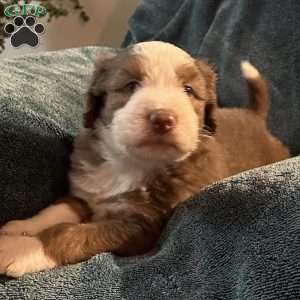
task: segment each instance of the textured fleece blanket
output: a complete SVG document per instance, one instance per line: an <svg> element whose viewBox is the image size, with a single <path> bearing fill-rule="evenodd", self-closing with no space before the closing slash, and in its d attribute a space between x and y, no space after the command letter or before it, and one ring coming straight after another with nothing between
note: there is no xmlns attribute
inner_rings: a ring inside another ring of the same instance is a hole
<svg viewBox="0 0 300 300"><path fill-rule="evenodd" d="M277 164L243 173L213 185L177 209L164 231L156 251L147 255L131 258L119 258L108 253L98 255L83 263L25 276L17 280L0 277L0 300L23 299L54 300L67 299L126 299L130 300L151 299L258 299L300 299L300 158L294 158ZM72 140L80 126L84 95L92 70L94 57L108 49L96 48L81 48L0 61L0 224L10 219L31 216L67 190L66 179L69 154L72 148ZM283 42L300 34L293 30L299 20L294 18L297 11L296 1L201 1L156 1L150 0L142 3L131 20L131 30L127 37L127 43L137 40L163 36L180 44L195 54L204 54L216 59L217 66L220 71L220 102L225 105L240 105L244 94L245 88L238 70L238 61L248 55L271 79L273 102L270 126L295 152L299 149L299 103L296 98L296 77L297 65L288 63L296 52L295 44ZM283 40L275 40L275 30ZM174 36L167 37L173 27ZM252 2L261 3L256 8ZM242 47L237 46L240 37ZM241 39L242 32L248 33ZM246 48L247 36L250 40ZM257 35L262 40L256 41Z"/></svg>

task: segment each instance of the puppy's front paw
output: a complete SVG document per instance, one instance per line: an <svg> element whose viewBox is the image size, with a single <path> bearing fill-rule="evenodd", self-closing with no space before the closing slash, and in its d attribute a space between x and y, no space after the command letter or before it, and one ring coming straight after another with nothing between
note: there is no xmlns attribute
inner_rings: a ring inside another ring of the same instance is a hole
<svg viewBox="0 0 300 300"><path fill-rule="evenodd" d="M56 264L53 260L46 256L41 242L38 238L34 237L13 236L3 235L0 238L0 274L5 274L12 277L19 277L27 273L37 272L43 270L50 269L56 266Z"/></svg>
<svg viewBox="0 0 300 300"><path fill-rule="evenodd" d="M40 230L36 224L29 220L15 220L7 223L2 227L0 229L0 235L27 235L32 236L37 234L41 231Z"/></svg>

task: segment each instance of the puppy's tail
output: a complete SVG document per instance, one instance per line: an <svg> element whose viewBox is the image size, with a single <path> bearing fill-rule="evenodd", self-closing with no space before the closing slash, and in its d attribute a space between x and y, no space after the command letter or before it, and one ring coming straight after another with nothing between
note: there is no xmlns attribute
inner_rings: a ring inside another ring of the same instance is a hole
<svg viewBox="0 0 300 300"><path fill-rule="evenodd" d="M241 66L242 73L247 82L248 86L249 96L249 101L248 108L256 113L260 116L265 119L267 116L270 104L268 88L267 84L265 80L254 66L247 61L242 61Z"/></svg>

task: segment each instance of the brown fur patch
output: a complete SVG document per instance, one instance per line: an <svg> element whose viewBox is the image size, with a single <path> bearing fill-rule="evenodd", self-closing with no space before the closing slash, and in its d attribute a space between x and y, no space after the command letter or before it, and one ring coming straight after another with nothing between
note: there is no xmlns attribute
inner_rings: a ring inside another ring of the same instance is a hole
<svg viewBox="0 0 300 300"><path fill-rule="evenodd" d="M74 197L68 196L70 197L65 197L58 200L53 205L63 203L69 206L78 216L81 221L82 222L86 222L90 220L92 215L91 209L89 207L86 202L81 199Z"/></svg>
<svg viewBox="0 0 300 300"><path fill-rule="evenodd" d="M101 219L93 223L81 224L60 224L43 231L39 235L39 239L42 241L46 255L48 256L60 265L82 261L98 253L102 252L111 251L119 255L124 256L141 254L153 248L158 238L163 225L168 218L171 212L171 208L166 203L154 200L152 201L141 192L132 192L122 196L122 198L109 199L106 203L103 203L103 214ZM116 213L114 209L110 209L112 202L115 206L118 201L124 201L126 198L131 208L120 212Z"/></svg>
<svg viewBox="0 0 300 300"><path fill-rule="evenodd" d="M139 56L132 53L130 49L126 49L117 55L100 58L97 62L90 89L86 100L87 106L87 111L84 115L84 126L87 128L93 128L95 120L101 115L102 120L105 124L110 123L114 112L119 108L125 105L132 93L126 86L132 82L142 81L144 76Z"/></svg>
<svg viewBox="0 0 300 300"><path fill-rule="evenodd" d="M195 65L190 63L191 64L183 64L176 68L175 72L179 80L180 81L185 84L185 83L189 83L192 82L197 79L201 81L202 80L204 79L199 76L201 75Z"/></svg>
<svg viewBox="0 0 300 300"><path fill-rule="evenodd" d="M217 76L214 70L211 65L210 65L204 60L197 59L196 58L195 63L199 70L202 74L205 79L206 84L206 88L207 94L205 99L211 101L217 101L217 97L216 86Z"/></svg>

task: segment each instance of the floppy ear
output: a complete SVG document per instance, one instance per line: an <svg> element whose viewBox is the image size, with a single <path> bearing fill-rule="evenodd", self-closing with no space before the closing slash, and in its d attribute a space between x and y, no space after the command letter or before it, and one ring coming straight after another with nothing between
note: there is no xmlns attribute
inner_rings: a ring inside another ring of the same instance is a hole
<svg viewBox="0 0 300 300"><path fill-rule="evenodd" d="M103 108L104 108L106 95L105 83L108 77L109 73L109 66L112 61L116 55L115 53L107 53L109 54L102 55L98 58L95 64L94 71L90 87L87 93L86 100L86 110L83 116L83 124L85 128L93 128L96 120L100 115Z"/></svg>
<svg viewBox="0 0 300 300"><path fill-rule="evenodd" d="M206 99L215 102L217 105L217 95L216 88L217 76L213 66L211 65L206 61L202 59L195 59L195 62L196 66L205 79L206 85L206 89L207 95Z"/></svg>
<svg viewBox="0 0 300 300"><path fill-rule="evenodd" d="M206 86L206 101L204 113L204 130L210 134L214 134L217 126L215 116L215 112L217 105L217 94L216 87L217 77L213 67L209 63L204 60L199 59L195 59L195 63L205 80Z"/></svg>
<svg viewBox="0 0 300 300"><path fill-rule="evenodd" d="M215 114L216 106L214 102L209 101L205 103L204 118L204 128L205 132L211 135L215 134L217 126L216 121Z"/></svg>

